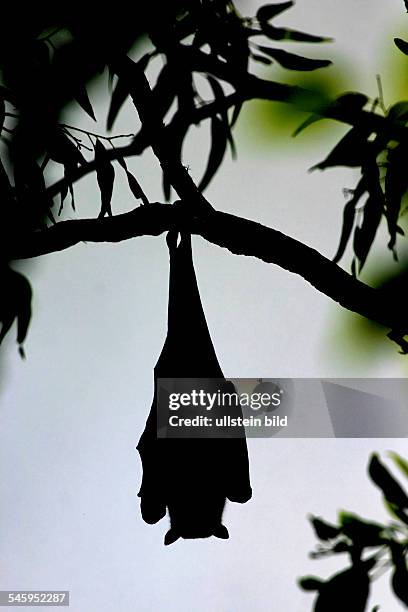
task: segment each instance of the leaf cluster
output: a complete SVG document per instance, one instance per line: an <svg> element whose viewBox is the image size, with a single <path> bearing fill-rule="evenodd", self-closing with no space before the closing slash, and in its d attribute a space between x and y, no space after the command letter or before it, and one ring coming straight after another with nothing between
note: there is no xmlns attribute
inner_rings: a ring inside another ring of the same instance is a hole
<svg viewBox="0 0 408 612"><path fill-rule="evenodd" d="M57 224L68 195L75 211L74 183L87 173L93 172L100 194L99 218L114 216L114 187L118 170L125 173L133 206L150 204L141 179L125 159L140 155L150 146L162 171L164 198L170 202L173 189L180 200L204 202L203 192L218 173L228 150L236 158L233 130L245 101L258 97L296 105L312 113L299 132L321 118L337 119L353 126L323 162L314 167L321 169L342 165L361 169L361 178L356 188L347 192L350 197L345 206L343 228L335 262L340 260L352 235L354 252L353 271L357 274L365 263L382 218L386 219L390 235L389 246L396 256L396 237L404 232L399 223L403 202L408 186L404 168L407 144L405 133L408 111L407 102L396 103L381 115L375 105L367 112L368 97L355 91L333 100L316 98L316 94L296 86L259 78L253 70L258 63L269 65L272 76L275 65L296 73L325 69L331 64L330 60L310 57L293 51L298 43L320 44L330 42L330 38L286 27L282 22L293 5L292 1L265 4L251 17L241 15L232 0L182 0L164 4L143 3L135 21L133 8L120 1L113 10L101 11L98 18L84 7L78 11L58 5L51 10L39 8L32 19L25 19L22 26L16 6L7 17L8 27L0 44L0 131L5 149L0 154L0 197L3 223L0 238L5 264L9 261L14 242ZM110 75L110 97L104 134L61 123L61 112L70 103L78 104L89 121L102 120L95 115L88 84L103 73ZM188 162L182 153L191 128L202 124L208 125L210 143L205 165L197 182L190 176ZM135 113L130 134L112 134L118 117L125 103L133 105ZM49 185L49 168L60 170L60 180ZM395 44L405 53L407 44L398 39Z"/></svg>
<svg viewBox="0 0 408 612"><path fill-rule="evenodd" d="M316 550L311 554L312 558L321 558L330 555L347 554L350 563L347 568L325 580L310 576L301 578L299 584L306 591L317 591L314 610L317 612L325 610L352 610L356 612L365 612L372 581L385 571L390 571L390 586L397 599L408 608L408 495L404 488L394 477L375 452L371 457L368 468L369 477L382 493L384 503L392 519L384 524L364 519L354 513L341 511L336 524L331 524L320 517L310 516L311 525L319 542ZM405 478L408 478L408 462L396 453L390 453L391 458Z"/></svg>

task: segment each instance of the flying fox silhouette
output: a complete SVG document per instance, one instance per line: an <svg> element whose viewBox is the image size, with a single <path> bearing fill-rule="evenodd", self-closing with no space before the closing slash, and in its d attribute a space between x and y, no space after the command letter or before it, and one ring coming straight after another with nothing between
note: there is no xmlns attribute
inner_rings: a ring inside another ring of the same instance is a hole
<svg viewBox="0 0 408 612"><path fill-rule="evenodd" d="M180 234L180 240L177 231L170 231L167 237L170 260L170 269L167 337L154 370L154 398L144 431L137 446L142 462L143 474L140 492L142 517L149 524L157 523L168 513L170 520L170 528L165 537L164 543L168 545L180 538L205 538L213 535L227 540L229 533L221 521L227 499L234 502L244 503L250 499L252 494L250 483L248 454L244 431L230 438L157 438L157 420L158 378L205 378L218 379L225 388L231 392L231 385L225 379L217 358L207 325L199 293L192 257L191 238L190 234ZM239 406L235 410L242 414Z"/></svg>

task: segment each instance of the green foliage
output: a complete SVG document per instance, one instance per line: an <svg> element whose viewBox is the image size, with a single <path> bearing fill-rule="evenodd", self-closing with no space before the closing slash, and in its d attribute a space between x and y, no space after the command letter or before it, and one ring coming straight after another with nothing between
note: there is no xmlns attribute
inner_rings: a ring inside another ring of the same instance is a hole
<svg viewBox="0 0 408 612"><path fill-rule="evenodd" d="M364 612L367 606L371 582L384 570L390 570L390 582L393 594L408 608L408 569L407 565L408 555L408 497L404 489L374 452L369 461L368 472L372 481L383 493L385 504L393 520L383 524L361 518L353 513L343 511L339 513L337 525L330 524L320 518L309 517L316 536L321 542L311 556L317 558L344 553L348 555L350 564L347 568L324 581L320 578L304 577L299 580L299 586L304 590L317 592L314 608L315 612L331 610L349 610L357 612ZM408 478L408 462L396 453L390 453L390 457L406 478ZM379 609L377 605L374 610Z"/></svg>

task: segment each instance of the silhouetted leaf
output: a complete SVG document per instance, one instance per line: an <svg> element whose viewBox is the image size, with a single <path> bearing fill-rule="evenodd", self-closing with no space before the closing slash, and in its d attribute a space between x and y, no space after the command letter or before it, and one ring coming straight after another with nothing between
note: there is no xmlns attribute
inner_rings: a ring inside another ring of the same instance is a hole
<svg viewBox="0 0 408 612"><path fill-rule="evenodd" d="M163 66L163 67L158 77L155 85L152 91L152 96L154 100L157 117L163 120L166 114L169 110L176 96L176 91L174 85L175 78L173 66L168 63Z"/></svg>
<svg viewBox="0 0 408 612"><path fill-rule="evenodd" d="M127 97L129 96L129 88L128 84L124 79L119 77L117 81L116 85L112 93L110 105L107 118L107 130L111 130L118 114Z"/></svg>
<svg viewBox="0 0 408 612"><path fill-rule="evenodd" d="M225 101L225 94L223 89L221 85L217 79L210 75L207 75L207 79L213 93L215 102L218 103L219 109L218 111L224 119L227 113L226 108L223 108L223 104Z"/></svg>
<svg viewBox="0 0 408 612"><path fill-rule="evenodd" d="M408 43L405 41L399 38L394 38L394 40L395 44L400 51L406 55L408 55Z"/></svg>
<svg viewBox="0 0 408 612"><path fill-rule="evenodd" d="M243 104L241 101L234 106L232 115L230 123L230 128L232 128L235 124L238 118L243 105Z"/></svg>
<svg viewBox="0 0 408 612"><path fill-rule="evenodd" d="M339 521L342 533L349 538L356 544L361 547L378 546L384 542L384 538L382 534L384 530L384 526L378 523L366 521L354 514L346 512L341 512L339 516Z"/></svg>
<svg viewBox="0 0 408 612"><path fill-rule="evenodd" d="M358 92L348 92L337 97L334 103L336 106L340 106L345 109L352 111L360 110L367 104L368 100L367 96Z"/></svg>
<svg viewBox="0 0 408 612"><path fill-rule="evenodd" d="M338 263L342 257L344 253L348 243L354 225L354 221L356 212L356 204L354 200L351 200L345 205L343 213L343 219L342 230L339 245L336 253L333 259L333 263Z"/></svg>
<svg viewBox="0 0 408 612"><path fill-rule="evenodd" d="M153 102L147 106L145 103L145 95L151 96L150 86L144 73L144 71L152 54L145 54L137 63L127 56L121 59L114 68L117 75L128 87L131 99L136 110L139 115L142 122L142 129L148 130L157 128L157 119Z"/></svg>
<svg viewBox="0 0 408 612"><path fill-rule="evenodd" d="M352 127L339 142L330 153L325 160L311 167L310 171L317 169L323 170L327 168L337 166L360 167L366 162L370 148L370 144L367 140L368 135L365 131Z"/></svg>
<svg viewBox="0 0 408 612"><path fill-rule="evenodd" d="M140 185L135 177L129 172L128 171L127 176L129 187L135 197L135 198L140 199L142 200L144 204L150 204Z"/></svg>
<svg viewBox="0 0 408 612"><path fill-rule="evenodd" d="M395 504L390 502L384 497L383 500L384 505L389 514L394 518L401 520L403 523L408 524L408 514L406 513Z"/></svg>
<svg viewBox="0 0 408 612"><path fill-rule="evenodd" d="M179 113L184 117L191 117L195 110L195 100L196 94L193 83L193 79L191 71L182 63L178 68L176 81L178 106Z"/></svg>
<svg viewBox="0 0 408 612"><path fill-rule="evenodd" d="M394 571L392 575L392 587L395 594L400 601L404 603L407 608L408 606L408 572L406 566L401 563Z"/></svg>
<svg viewBox="0 0 408 612"><path fill-rule="evenodd" d="M407 147L401 144L393 149L389 150L387 158L388 162L388 166L386 171L384 184L386 209L385 210L390 236L390 240L388 244L389 249L393 249L396 241L397 229L397 223L403 198L408 189L408 174L406 173L407 153Z"/></svg>
<svg viewBox="0 0 408 612"><path fill-rule="evenodd" d="M272 40L283 41L283 40L296 42L315 43L332 42L333 38L318 36L286 28L277 28L265 22L261 22L260 25L263 33Z"/></svg>
<svg viewBox="0 0 408 612"><path fill-rule="evenodd" d="M328 612L331 610L335 610L351 612L362 612L365 610L369 594L370 581L368 572L376 562L371 560L356 564L343 571L336 574L319 587L319 595L315 604L314 612Z"/></svg>
<svg viewBox="0 0 408 612"><path fill-rule="evenodd" d="M319 589L323 583L323 581L319 578L312 576L306 576L299 579L298 583L301 588L306 591L315 591L319 590Z"/></svg>
<svg viewBox="0 0 408 612"><path fill-rule="evenodd" d="M256 14L256 18L260 21L267 21L273 18L279 14L285 11L294 6L294 1L288 1L281 3L264 5L259 8Z"/></svg>
<svg viewBox="0 0 408 612"><path fill-rule="evenodd" d="M292 136L297 136L302 131L316 122L326 118L323 111L332 108L340 106L343 109L354 112L363 108L368 101L368 97L357 92L349 92L342 95L335 99L335 101L321 108L322 114L312 114L303 122L299 126L294 132Z"/></svg>
<svg viewBox="0 0 408 612"><path fill-rule="evenodd" d="M364 206L363 221L360 227L356 227L354 234L353 247L355 253L359 261L359 271L361 272L373 243L382 217L383 211L382 203L377 197L369 196Z"/></svg>
<svg viewBox="0 0 408 612"><path fill-rule="evenodd" d="M77 167L86 163L86 161L76 144L71 140L63 130L58 129L53 136L49 143L47 151L49 158L56 162L64 165L64 178L66 182L61 193L60 206L58 212L58 217L63 209L63 204L69 189L71 196L71 206L75 211L75 205L72 185L74 178L74 174Z"/></svg>
<svg viewBox="0 0 408 612"><path fill-rule="evenodd" d="M271 48L263 46L258 46L259 50L276 60L281 66L287 69L299 71L311 71L329 66L333 63L328 60L321 60L308 58L279 49Z"/></svg>
<svg viewBox="0 0 408 612"><path fill-rule="evenodd" d="M56 220L53 214L51 209L48 209L46 212L46 216L48 217L52 224L56 225Z"/></svg>
<svg viewBox="0 0 408 612"><path fill-rule="evenodd" d="M83 109L92 119L96 121L96 119L89 97L85 85L80 87L76 94L75 99L78 103Z"/></svg>
<svg viewBox="0 0 408 612"><path fill-rule="evenodd" d="M85 163L86 161L79 149L72 141L62 130L58 129L49 144L47 151L50 159L65 166L76 167Z"/></svg>
<svg viewBox="0 0 408 612"><path fill-rule="evenodd" d="M58 216L60 216L62 212L64 203L64 201L68 193L68 184L65 182L60 192L60 206L58 212Z"/></svg>
<svg viewBox="0 0 408 612"><path fill-rule="evenodd" d="M320 540L327 541L334 539L340 534L340 529L336 526L329 523L325 521L319 517L311 517L310 520L316 535Z"/></svg>
<svg viewBox="0 0 408 612"><path fill-rule="evenodd" d="M370 477L377 486L382 490L385 497L388 501L403 509L408 507L408 496L397 481L393 477L379 459L377 454L372 454L368 469Z"/></svg>
<svg viewBox="0 0 408 612"><path fill-rule="evenodd" d="M163 171L162 180L162 185L164 197L166 202L169 202L171 198L171 194L172 186L168 179L166 175Z"/></svg>
<svg viewBox="0 0 408 612"><path fill-rule="evenodd" d="M9 207L13 204L14 194L7 173L0 158L0 196L2 205Z"/></svg>
<svg viewBox="0 0 408 612"><path fill-rule="evenodd" d="M391 583L393 591L400 601L404 603L407 608L408 606L408 571L407 567L405 546L393 540L390 544L392 555L392 559L394 566L394 570L391 577Z"/></svg>
<svg viewBox="0 0 408 612"><path fill-rule="evenodd" d="M125 159L119 156L117 160L122 167L125 171L127 178L129 187L132 193L136 199L141 199L145 205L149 203L148 199L139 183L132 173L128 169Z"/></svg>
<svg viewBox="0 0 408 612"><path fill-rule="evenodd" d="M225 94L223 89L219 81L210 75L207 75L207 79L210 85L213 92L215 101L218 103L219 109L218 113L220 116L222 122L226 137L231 149L232 158L236 160L236 149L234 141L232 135L229 121L227 108L224 104L225 100Z"/></svg>
<svg viewBox="0 0 408 612"><path fill-rule="evenodd" d="M106 155L106 149L100 140L97 140L95 146L95 156L97 180L101 195L101 209L99 215L99 219L107 215L112 216L111 201L112 196L115 173L114 167Z"/></svg>
<svg viewBox="0 0 408 612"><path fill-rule="evenodd" d="M270 65L272 64L272 60L262 55L251 53L250 55L253 60L264 64L266 65Z"/></svg>
<svg viewBox="0 0 408 612"><path fill-rule="evenodd" d="M350 552L351 548L350 544L345 540L341 540L335 544L332 548L333 553L339 553Z"/></svg>
<svg viewBox="0 0 408 612"><path fill-rule="evenodd" d="M213 117L211 120L211 147L207 166L203 177L199 185L199 189L202 191L207 187L217 171L222 162L226 148L227 140L223 123L218 117Z"/></svg>
<svg viewBox="0 0 408 612"><path fill-rule="evenodd" d="M354 191L352 199L346 203L343 213L343 219L342 230L338 248L333 260L334 263L338 263L342 257L344 253L350 238L354 224L356 212L356 207L366 188L364 180L360 180L357 187Z"/></svg>
<svg viewBox="0 0 408 612"><path fill-rule="evenodd" d="M74 191L72 182L68 182L68 189L71 196L71 206L74 212L76 210L75 206L75 202Z"/></svg>

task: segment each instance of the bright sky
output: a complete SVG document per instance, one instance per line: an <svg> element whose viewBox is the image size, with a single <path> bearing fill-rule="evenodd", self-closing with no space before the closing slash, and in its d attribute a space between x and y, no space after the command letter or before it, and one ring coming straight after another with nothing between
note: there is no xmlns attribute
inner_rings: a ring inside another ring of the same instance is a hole
<svg viewBox="0 0 408 612"><path fill-rule="evenodd" d="M6 371L1 400L0 486L1 504L0 589L70 589L72 611L183 612L310 611L312 599L297 588L296 579L307 572L328 576L333 568L331 561L311 562L306 555L315 543L305 515L316 512L333 521L340 506L374 518L384 517L379 495L365 475L369 452L391 449L406 454L406 440L266 439L249 441L254 499L244 506L229 505L225 514L231 540L183 541L164 549L165 521L154 527L142 523L136 495L140 481L140 464L135 448L151 403L154 365L164 341L168 266L166 244L163 236L110 245L83 244L61 253L43 257L26 271L34 287L34 316L26 346L27 362L20 362L12 338L8 338ZM299 278L254 259L242 259L196 238L194 244L197 275L211 334L225 375L233 377L344 377L406 376L407 366L392 344L370 360L353 358L339 309ZM310 174L306 170L328 152L328 141L314 143L307 149L296 141L257 148L247 132L255 118L247 114L238 136L239 160L227 163L206 194L214 206L274 226L332 256L337 245L343 205L341 188L353 186L354 177L343 170ZM297 7L288 13L285 23L319 34L333 35L337 42L312 54L340 58L351 69L349 85L376 96L375 74L383 69L384 53L404 16L402 0L325 0L298 0ZM160 178L148 155L130 164L152 200L161 200ZM87 177L77 187L77 208L83 217L97 214L98 200L95 177ZM202 159L197 154L207 142L202 127L187 146L185 156L194 176L201 173ZM69 122L93 129L103 129L106 108L101 89L94 92L94 105L101 124L97 127L71 112ZM374 602L382 604L387 612L402 609L388 594L387 578L379 581ZM123 183L117 183L113 211L129 210L133 204ZM132 112L126 108L117 122L117 132L132 132ZM386 95L392 85L388 73L382 78ZM260 3L247 1L246 14ZM340 131L327 136L334 143ZM340 333L330 331L339 324Z"/></svg>

